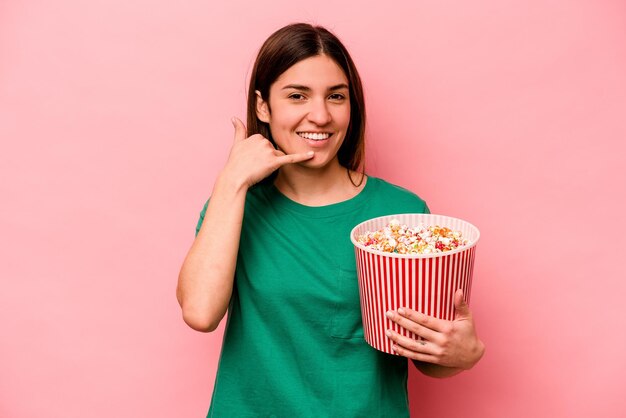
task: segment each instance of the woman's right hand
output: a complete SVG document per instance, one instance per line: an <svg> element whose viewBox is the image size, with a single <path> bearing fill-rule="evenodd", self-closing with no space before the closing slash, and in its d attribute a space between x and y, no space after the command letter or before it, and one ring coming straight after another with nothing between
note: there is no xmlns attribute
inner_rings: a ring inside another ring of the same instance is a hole
<svg viewBox="0 0 626 418"><path fill-rule="evenodd" d="M275 149L269 140L258 134L246 138L246 128L240 120L233 118L233 123L235 130L235 139L226 165L216 180L201 228L189 251L181 269L177 289L177 298L182 309L184 321L192 328L199 331L210 332L216 329L226 313L232 293L247 190L251 186L260 181L285 164L294 163L311 159L315 153L287 155Z"/></svg>
<svg viewBox="0 0 626 418"><path fill-rule="evenodd" d="M235 129L234 142L227 162L222 173L230 178L237 184L247 188L259 182L276 170L286 164L302 162L312 158L314 154L313 150L307 153L293 154L286 154L279 150L275 149L271 142L260 134L254 134L246 139L246 128L242 121L233 116L232 122Z"/></svg>

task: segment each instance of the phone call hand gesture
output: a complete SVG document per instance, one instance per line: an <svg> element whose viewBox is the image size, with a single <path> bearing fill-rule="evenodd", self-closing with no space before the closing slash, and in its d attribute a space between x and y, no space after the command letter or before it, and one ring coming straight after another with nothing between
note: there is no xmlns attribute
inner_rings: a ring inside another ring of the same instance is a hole
<svg viewBox="0 0 626 418"><path fill-rule="evenodd" d="M271 142L260 134L255 134L246 138L246 128L242 121L237 118L233 118L232 122L235 130L234 141L229 157L224 170L236 183L248 188L257 183L285 164L297 163L311 159L314 155L313 150L307 153L291 154L286 154L279 150L275 149Z"/></svg>

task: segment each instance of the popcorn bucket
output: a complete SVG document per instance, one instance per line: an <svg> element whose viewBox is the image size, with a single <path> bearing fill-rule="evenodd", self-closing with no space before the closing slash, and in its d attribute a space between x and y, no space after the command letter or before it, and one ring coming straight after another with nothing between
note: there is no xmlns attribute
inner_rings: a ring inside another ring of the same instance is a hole
<svg viewBox="0 0 626 418"><path fill-rule="evenodd" d="M447 320L454 320L454 295L457 289L463 289L465 299L469 304L476 245L480 235L479 230L471 224L460 219L440 215L426 214L399 214L375 218L361 223L352 229L350 237L355 249L361 308L365 339L374 348L389 354L397 354L391 349L392 341L384 334L388 328L410 338L418 338L413 333L400 327L385 316L386 311L406 307L428 315ZM468 244L456 249L439 253L421 254L402 254L385 252L369 248L357 242L357 237L371 231L377 231L388 225L393 218L409 228L422 224L428 226L440 226L460 231Z"/></svg>

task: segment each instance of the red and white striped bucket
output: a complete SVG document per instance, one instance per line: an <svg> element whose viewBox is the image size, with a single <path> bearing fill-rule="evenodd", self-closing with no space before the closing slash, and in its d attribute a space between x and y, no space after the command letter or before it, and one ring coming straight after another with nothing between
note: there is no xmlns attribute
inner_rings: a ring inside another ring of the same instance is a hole
<svg viewBox="0 0 626 418"><path fill-rule="evenodd" d="M362 317L365 339L372 347L390 354L396 354L391 349L392 342L385 334L386 329L391 329L405 336L416 338L415 334L400 327L384 316L387 311L405 307L442 319L454 320L454 295L457 289L463 289L465 299L469 304L476 245L480 235L479 230L471 224L460 219L435 214L398 214L371 219L356 226L351 232L350 237L355 249ZM376 231L388 225L393 218L403 224L412 227L422 224L428 226L437 225L460 231L468 241L467 245L451 251L432 254L404 254L388 253L370 249L356 241L356 237L370 231Z"/></svg>

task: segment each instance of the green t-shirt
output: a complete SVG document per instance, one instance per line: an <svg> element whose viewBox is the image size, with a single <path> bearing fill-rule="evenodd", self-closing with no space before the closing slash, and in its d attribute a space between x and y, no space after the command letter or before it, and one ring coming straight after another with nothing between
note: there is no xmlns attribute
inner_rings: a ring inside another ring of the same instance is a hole
<svg viewBox="0 0 626 418"><path fill-rule="evenodd" d="M316 417L384 417L397 418L409 416L407 389L408 359L383 353L368 346L363 336L354 250L348 234L355 225L370 218L397 213L428 213L426 203L411 192L374 177L368 177L365 187L358 195L347 201L320 207L304 206L289 199L271 184L256 186L247 194L233 291L213 395L208 417ZM204 205L196 231L200 229L208 205Z"/></svg>

